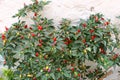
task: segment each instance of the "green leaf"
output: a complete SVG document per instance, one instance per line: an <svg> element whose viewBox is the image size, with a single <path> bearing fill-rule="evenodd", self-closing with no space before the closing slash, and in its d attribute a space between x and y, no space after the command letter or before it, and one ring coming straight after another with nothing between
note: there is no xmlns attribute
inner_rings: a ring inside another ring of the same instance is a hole
<svg viewBox="0 0 120 80"><path fill-rule="evenodd" d="M41 72L39 72L36 76L36 77L40 77L41 76Z"/></svg>
<svg viewBox="0 0 120 80"><path fill-rule="evenodd" d="M112 46L108 46L108 48L111 52L113 49L113 47Z"/></svg>
<svg viewBox="0 0 120 80"><path fill-rule="evenodd" d="M49 74L51 75L54 80L56 80L54 73Z"/></svg>
<svg viewBox="0 0 120 80"><path fill-rule="evenodd" d="M106 41L103 41L103 43L106 47L107 44Z"/></svg>
<svg viewBox="0 0 120 80"><path fill-rule="evenodd" d="M10 43L10 46L11 44L14 49L16 46L14 43Z"/></svg>
<svg viewBox="0 0 120 80"><path fill-rule="evenodd" d="M44 75L40 78L43 80L48 80L46 76Z"/></svg>
<svg viewBox="0 0 120 80"><path fill-rule="evenodd" d="M89 47L85 49L89 51L91 52L91 48Z"/></svg>
<svg viewBox="0 0 120 80"><path fill-rule="evenodd" d="M97 51L97 47L95 45L93 48L94 53L98 52Z"/></svg>
<svg viewBox="0 0 120 80"><path fill-rule="evenodd" d="M71 78L71 74L67 71L65 71L64 74L65 77Z"/></svg>

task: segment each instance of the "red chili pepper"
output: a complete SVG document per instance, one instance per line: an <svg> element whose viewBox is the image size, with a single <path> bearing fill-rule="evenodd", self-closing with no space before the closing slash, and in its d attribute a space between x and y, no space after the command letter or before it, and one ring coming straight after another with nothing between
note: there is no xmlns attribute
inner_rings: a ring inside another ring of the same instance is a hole
<svg viewBox="0 0 120 80"><path fill-rule="evenodd" d="M5 41L6 37L3 33L1 37L3 41L4 39Z"/></svg>
<svg viewBox="0 0 120 80"><path fill-rule="evenodd" d="M84 23L81 25L85 28L87 25L88 24Z"/></svg>
<svg viewBox="0 0 120 80"><path fill-rule="evenodd" d="M100 48L100 52L104 54L106 54L105 50L101 47Z"/></svg>
<svg viewBox="0 0 120 80"><path fill-rule="evenodd" d="M37 45L40 47L42 47L42 44L40 43Z"/></svg>
<svg viewBox="0 0 120 80"><path fill-rule="evenodd" d="M32 37L33 37L37 36L33 33L31 33Z"/></svg>
<svg viewBox="0 0 120 80"><path fill-rule="evenodd" d="M37 51L35 55L37 58L39 55L39 53Z"/></svg>
<svg viewBox="0 0 120 80"><path fill-rule="evenodd" d="M36 80L38 79L34 77L32 80Z"/></svg>
<svg viewBox="0 0 120 80"><path fill-rule="evenodd" d="M36 0L36 4L38 4L38 0Z"/></svg>
<svg viewBox="0 0 120 80"><path fill-rule="evenodd" d="M53 39L54 43L57 39L55 36Z"/></svg>
<svg viewBox="0 0 120 80"><path fill-rule="evenodd" d="M101 18L101 20L104 20L104 18Z"/></svg>
<svg viewBox="0 0 120 80"><path fill-rule="evenodd" d="M34 16L37 16L37 13L35 11Z"/></svg>
<svg viewBox="0 0 120 80"><path fill-rule="evenodd" d="M9 30L6 26L5 28L7 32Z"/></svg>
<svg viewBox="0 0 120 80"><path fill-rule="evenodd" d="M111 23L109 22L105 22L104 25L105 26L109 25Z"/></svg>
<svg viewBox="0 0 120 80"><path fill-rule="evenodd" d="M39 42L40 43L44 42L40 39Z"/></svg>
<svg viewBox="0 0 120 80"><path fill-rule="evenodd" d="M43 27L42 26L38 26L38 30L43 30Z"/></svg>
<svg viewBox="0 0 120 80"><path fill-rule="evenodd" d="M116 54L113 56L113 60L116 60L117 59L119 55L117 54Z"/></svg>
<svg viewBox="0 0 120 80"><path fill-rule="evenodd" d="M73 73L75 69L72 67L71 70Z"/></svg>
<svg viewBox="0 0 120 80"><path fill-rule="evenodd" d="M66 41L63 43L67 45L71 43L73 41L68 38L65 38Z"/></svg>
<svg viewBox="0 0 120 80"><path fill-rule="evenodd" d="M98 22L98 16L94 16L95 22Z"/></svg>
<svg viewBox="0 0 120 80"><path fill-rule="evenodd" d="M61 70L61 68L57 68L56 70L60 72Z"/></svg>
<svg viewBox="0 0 120 80"><path fill-rule="evenodd" d="M68 45L69 43L68 42L64 42L64 44Z"/></svg>
<svg viewBox="0 0 120 80"><path fill-rule="evenodd" d="M94 35L90 37L92 38L90 39L94 40L96 37L96 35Z"/></svg>
<svg viewBox="0 0 120 80"><path fill-rule="evenodd" d="M63 60L63 63L67 63L68 61L67 60Z"/></svg>
<svg viewBox="0 0 120 80"><path fill-rule="evenodd" d="M81 41L85 44L86 43L86 39L84 39Z"/></svg>
<svg viewBox="0 0 120 80"><path fill-rule="evenodd" d="M30 30L32 30L32 27L30 27Z"/></svg>
<svg viewBox="0 0 120 80"><path fill-rule="evenodd" d="M90 31L91 35L94 31L92 28Z"/></svg>
<svg viewBox="0 0 120 80"><path fill-rule="evenodd" d="M71 40L69 38L65 38L66 42L67 41Z"/></svg>
<svg viewBox="0 0 120 80"><path fill-rule="evenodd" d="M28 28L28 25L25 25L24 28Z"/></svg>
<svg viewBox="0 0 120 80"><path fill-rule="evenodd" d="M80 30L79 28L77 31L78 33L82 31Z"/></svg>
<svg viewBox="0 0 120 80"><path fill-rule="evenodd" d="M48 55L44 55L44 59L48 59Z"/></svg>
<svg viewBox="0 0 120 80"><path fill-rule="evenodd" d="M75 65L76 64L72 63L71 66L74 67Z"/></svg>
<svg viewBox="0 0 120 80"><path fill-rule="evenodd" d="M82 76L80 75L82 74L78 73L78 77Z"/></svg>
<svg viewBox="0 0 120 80"><path fill-rule="evenodd" d="M25 36L21 35L21 39L24 39L24 37Z"/></svg>

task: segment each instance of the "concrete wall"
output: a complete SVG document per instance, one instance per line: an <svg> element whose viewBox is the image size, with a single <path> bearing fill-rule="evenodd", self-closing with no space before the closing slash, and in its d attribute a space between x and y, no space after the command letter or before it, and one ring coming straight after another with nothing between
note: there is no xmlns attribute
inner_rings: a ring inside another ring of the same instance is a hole
<svg viewBox="0 0 120 80"><path fill-rule="evenodd" d="M78 19L81 18L85 19L92 13L96 13L100 12L104 14L106 16L104 17L110 18L113 22L115 24L119 25L120 21L120 20L117 19L116 16L120 15L120 0L49 0L52 1L49 5L47 5L42 13L43 15L44 16L51 19L52 18L54 19L55 25L59 25L58 24L61 20L61 18L66 18L70 19L75 23L80 20ZM32 2L29 0L0 0L0 9L1 7L0 12L0 33L4 32L5 29L4 28L5 26L10 27L12 23L16 22L17 20L18 19L13 19L12 16L14 14L18 11L18 9L22 8L24 3L28 4ZM118 77L118 75L116 71L118 70L118 68L114 71L114 74L105 79L108 80L120 80L120 79L114 79ZM91 10L92 8L92 12Z"/></svg>

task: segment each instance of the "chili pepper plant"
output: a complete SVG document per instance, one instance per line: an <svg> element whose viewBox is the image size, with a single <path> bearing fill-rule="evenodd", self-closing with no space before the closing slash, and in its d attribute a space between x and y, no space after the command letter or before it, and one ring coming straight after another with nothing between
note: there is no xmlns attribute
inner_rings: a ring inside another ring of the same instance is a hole
<svg viewBox="0 0 120 80"><path fill-rule="evenodd" d="M8 78L10 80L89 80L87 79L93 80L97 80L107 73L107 70L111 67L118 65L120 65L120 57L119 53L116 53L115 50L119 49L120 45L119 38L119 29L113 26L113 25L109 19L105 19L103 15L99 13L90 15L88 19L87 20L83 20L81 19L79 23L75 25L72 25L70 20L64 19L62 21L59 26L59 27L54 26L53 19L49 19L45 17L44 16L43 18L41 13L45 5L46 5L50 2L48 1L44 1L32 0L33 2L32 4L28 5L24 5L24 8L20 9L16 15L12 16L18 18L18 22L15 23L9 28L6 27L6 31L0 35L0 53L4 58L5 60L4 65L7 65L9 70L12 71L12 77ZM28 16L29 13L33 13L32 14L29 18L34 22L29 25L25 21L21 20L21 18ZM96 64L96 68L94 70L90 70L91 66L86 65L86 60L94 62Z"/></svg>

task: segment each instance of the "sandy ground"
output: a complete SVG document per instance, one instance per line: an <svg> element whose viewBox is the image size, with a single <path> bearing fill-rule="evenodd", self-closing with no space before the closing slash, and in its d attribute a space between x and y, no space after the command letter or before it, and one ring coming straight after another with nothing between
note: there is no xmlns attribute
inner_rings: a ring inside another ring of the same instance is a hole
<svg viewBox="0 0 120 80"><path fill-rule="evenodd" d="M74 24L78 21L79 21L79 17L80 18L86 19L91 13L97 13L99 12L104 14L106 16L104 17L110 18L113 22L113 23L118 25L120 24L120 20L117 19L116 16L120 15L120 0L49 0L52 1L49 5L45 7L44 11L42 12L43 16L44 16L51 19L52 18L54 19L55 25L58 25L61 20L61 18L67 18L73 21L73 25ZM29 0L0 0L0 9L1 7L0 12L0 33L4 32L5 28L5 26L10 27L11 25L12 24L17 21L17 19L13 19L12 16L13 15L18 11L18 9L22 8L24 3L28 4L32 2ZM120 78L117 77L119 77L117 71L120 69L118 68L116 69L115 69L113 74L105 79L106 80L120 80ZM92 12L91 10L92 8ZM1 65L0 67L1 69Z"/></svg>

